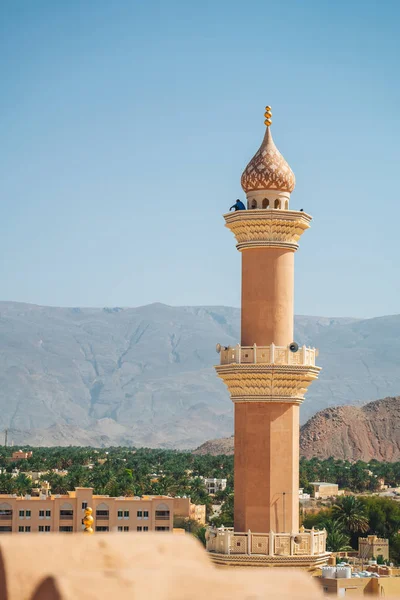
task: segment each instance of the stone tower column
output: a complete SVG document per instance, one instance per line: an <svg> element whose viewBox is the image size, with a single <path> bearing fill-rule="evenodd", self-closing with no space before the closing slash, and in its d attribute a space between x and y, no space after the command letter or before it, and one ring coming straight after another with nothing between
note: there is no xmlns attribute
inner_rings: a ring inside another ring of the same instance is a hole
<svg viewBox="0 0 400 600"><path fill-rule="evenodd" d="M221 364L215 369L228 387L235 406L235 486L234 527L237 532L298 532L299 448L299 407L309 384L317 377L319 369L315 365L316 349L290 347L293 341L294 297L294 256L300 236L309 226L312 217L303 212L289 210L289 200L295 184L295 178L289 166L274 144L270 131L271 115L267 106L266 121L267 128L262 145L242 174L242 186L246 193L248 209L224 215L227 227L235 234L238 249L242 255L242 295L241 346L221 349Z"/></svg>

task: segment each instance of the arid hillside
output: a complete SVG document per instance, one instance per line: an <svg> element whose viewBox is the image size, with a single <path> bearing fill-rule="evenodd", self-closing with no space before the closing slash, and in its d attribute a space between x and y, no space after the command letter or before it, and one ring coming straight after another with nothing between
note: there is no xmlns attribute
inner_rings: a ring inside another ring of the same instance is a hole
<svg viewBox="0 0 400 600"><path fill-rule="evenodd" d="M400 396L375 401L360 407L356 406L342 406L325 409L317 413L301 428L300 445L301 454L307 458L315 457L323 459L333 456L340 459L368 461L372 459L383 461L392 462L400 460ZM233 454L234 437L208 441L199 447L194 453L198 454Z"/></svg>

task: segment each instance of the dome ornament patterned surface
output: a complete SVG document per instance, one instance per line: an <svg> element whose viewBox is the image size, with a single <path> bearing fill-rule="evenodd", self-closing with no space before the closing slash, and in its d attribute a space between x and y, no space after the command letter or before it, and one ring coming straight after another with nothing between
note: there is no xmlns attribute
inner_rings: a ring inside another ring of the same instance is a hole
<svg viewBox="0 0 400 600"><path fill-rule="evenodd" d="M246 193L259 190L276 190L291 193L295 186L295 176L289 165L276 147L271 134L270 127L272 123L272 111L270 106L267 106L264 113L265 119L266 130L262 144L243 172L241 180L241 184L243 189Z"/></svg>

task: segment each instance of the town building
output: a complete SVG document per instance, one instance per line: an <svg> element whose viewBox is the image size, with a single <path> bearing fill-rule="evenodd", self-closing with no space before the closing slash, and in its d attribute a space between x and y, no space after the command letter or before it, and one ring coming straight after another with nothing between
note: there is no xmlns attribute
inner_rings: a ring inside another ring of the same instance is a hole
<svg viewBox="0 0 400 600"><path fill-rule="evenodd" d="M51 495L44 487L38 497L30 496L0 495L0 533L48 533L55 532L70 533L83 531L82 520L85 508L92 507L94 520L93 529L98 532L107 532L111 531L122 532L172 531L174 517L178 514L184 518L193 518L197 520L205 513L205 506L196 507L187 499L175 499L167 496L111 497L103 495L94 495L92 488L77 488L65 495Z"/></svg>
<svg viewBox="0 0 400 600"><path fill-rule="evenodd" d="M201 525L205 525L206 521L206 506L193 504L189 497L175 497L173 506L174 514L174 518L189 519L193 521L197 521Z"/></svg>
<svg viewBox="0 0 400 600"><path fill-rule="evenodd" d="M309 493L305 493L303 488L299 488L299 500L303 501L308 500L310 500L311 496Z"/></svg>
<svg viewBox="0 0 400 600"><path fill-rule="evenodd" d="M227 479L209 478L204 478L204 483L206 487L209 494L214 494L219 491L222 491L226 489L227 481Z"/></svg>
<svg viewBox="0 0 400 600"><path fill-rule="evenodd" d="M20 450L13 452L11 457L8 459L11 463L13 461L24 460L28 459L32 457L33 453L32 451L27 451L27 452Z"/></svg>
<svg viewBox="0 0 400 600"><path fill-rule="evenodd" d="M379 578L371 574L371 577L366 576L360 577L352 577L324 578L318 579L325 595L333 595L338 597L351 596L373 596L380 597L384 596L394 598L400 596L400 578L389 576Z"/></svg>
<svg viewBox="0 0 400 600"><path fill-rule="evenodd" d="M389 560L389 540L385 538L379 538L375 535L370 535L366 537L358 539L359 549L359 556L365 560L366 559L376 558L380 556L385 560Z"/></svg>
<svg viewBox="0 0 400 600"><path fill-rule="evenodd" d="M312 496L316 499L326 499L326 498L339 496L344 494L344 490L339 490L339 486L335 483L321 482L311 482L310 484L313 488Z"/></svg>
<svg viewBox="0 0 400 600"><path fill-rule="evenodd" d="M214 561L225 564L310 565L324 564L327 560L325 531L299 530L299 410L308 386L317 378L320 369L316 364L317 350L294 341L294 257L300 237L310 226L311 216L302 210L290 210L290 198L295 186L295 177L289 165L276 147L271 134L271 108L266 106L265 119L266 131L260 147L243 172L241 183L246 196L247 208L241 202L234 204L235 211L224 215L226 226L235 236L242 263L241 341L234 347L216 344L221 360L215 371L228 387L234 406L235 433L234 438L234 529L209 529L207 547Z"/></svg>

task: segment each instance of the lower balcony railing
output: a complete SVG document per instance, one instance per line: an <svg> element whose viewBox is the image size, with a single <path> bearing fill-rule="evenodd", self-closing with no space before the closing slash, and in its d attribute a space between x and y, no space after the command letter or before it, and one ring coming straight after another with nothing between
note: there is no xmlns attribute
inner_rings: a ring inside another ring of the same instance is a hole
<svg viewBox="0 0 400 600"><path fill-rule="evenodd" d="M309 556L321 554L325 554L326 550L326 530L300 530L299 534L277 533L254 533L249 531L248 533L236 532L231 528L226 528L222 527L217 529L213 528L209 528L207 532L207 551L223 554L250 554L274 556Z"/></svg>

